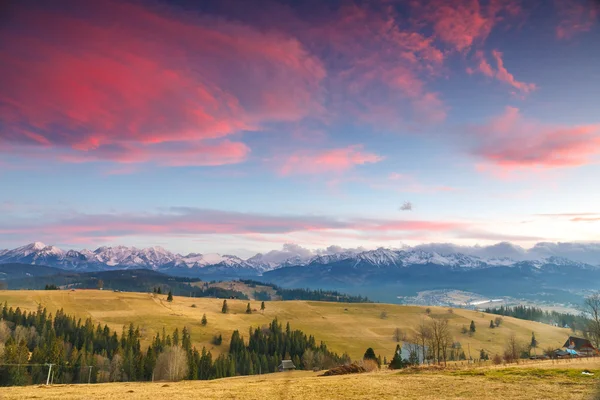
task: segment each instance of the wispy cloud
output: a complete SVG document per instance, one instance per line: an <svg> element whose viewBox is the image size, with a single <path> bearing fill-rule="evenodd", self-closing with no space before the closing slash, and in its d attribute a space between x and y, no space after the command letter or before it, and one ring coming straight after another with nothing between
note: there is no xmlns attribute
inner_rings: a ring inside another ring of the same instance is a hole
<svg viewBox="0 0 600 400"><path fill-rule="evenodd" d="M475 68L468 68L466 72L470 73L479 72L489 77L494 78L511 86L518 91L513 94L527 95L536 89L538 87L533 83L528 83L519 81L504 67L503 54L496 50L492 50L492 56L496 64L496 70L492 67L485 57L483 51L476 51L474 59L477 64Z"/></svg>
<svg viewBox="0 0 600 400"><path fill-rule="evenodd" d="M306 151L291 155L285 160L279 170L280 174L284 175L299 174L320 174L332 172L337 173L345 171L359 165L377 163L385 159L383 156L377 154L364 151L362 145L354 145L343 148L317 151L312 152Z"/></svg>
<svg viewBox="0 0 600 400"><path fill-rule="evenodd" d="M587 0L555 0L554 3L557 14L559 18L559 23L556 29L556 36L560 39L570 39L576 35L590 31L596 22L600 13L600 6L597 1Z"/></svg>

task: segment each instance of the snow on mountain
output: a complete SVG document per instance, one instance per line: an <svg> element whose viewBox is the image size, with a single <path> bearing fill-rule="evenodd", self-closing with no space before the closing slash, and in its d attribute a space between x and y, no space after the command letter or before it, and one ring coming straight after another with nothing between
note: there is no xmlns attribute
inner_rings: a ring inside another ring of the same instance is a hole
<svg viewBox="0 0 600 400"><path fill-rule="evenodd" d="M161 271L169 271L185 269L192 273L194 268L227 270L252 271L257 274L279 268L301 266L317 266L343 262L358 268L365 266L381 268L399 268L417 265L433 265L446 266L451 269L506 267L524 267L540 269L554 267L599 268L587 264L555 256L525 261L519 261L506 257L500 257L487 259L461 253L443 253L420 248L410 249L389 249L381 248L361 252L345 251L309 256L288 251L283 257L282 252L262 254L258 254L245 260L233 255L222 255L214 253L192 253L185 255L176 254L157 246L141 249L134 247L118 246L112 247L104 246L92 251L85 249L80 251L72 250L64 251L54 246L48 246L40 242L36 242L14 249L0 251L0 263L8 263L12 262L52 266L70 270L93 270L145 268Z"/></svg>

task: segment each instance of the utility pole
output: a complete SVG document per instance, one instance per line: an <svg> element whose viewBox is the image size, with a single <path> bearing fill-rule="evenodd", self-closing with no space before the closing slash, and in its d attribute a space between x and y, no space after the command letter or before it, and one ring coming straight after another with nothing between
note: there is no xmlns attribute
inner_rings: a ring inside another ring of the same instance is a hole
<svg viewBox="0 0 600 400"><path fill-rule="evenodd" d="M50 376L53 364L46 364L49 365L49 369L47 379L46 385L49 385L50 383Z"/></svg>

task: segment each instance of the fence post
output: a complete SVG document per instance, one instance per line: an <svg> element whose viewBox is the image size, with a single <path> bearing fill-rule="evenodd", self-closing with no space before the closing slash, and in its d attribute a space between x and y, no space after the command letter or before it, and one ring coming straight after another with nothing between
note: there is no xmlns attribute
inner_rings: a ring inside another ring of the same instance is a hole
<svg viewBox="0 0 600 400"><path fill-rule="evenodd" d="M52 368L52 365L54 364L47 364L49 365L49 369L47 379L46 385L49 385L50 383L50 376Z"/></svg>

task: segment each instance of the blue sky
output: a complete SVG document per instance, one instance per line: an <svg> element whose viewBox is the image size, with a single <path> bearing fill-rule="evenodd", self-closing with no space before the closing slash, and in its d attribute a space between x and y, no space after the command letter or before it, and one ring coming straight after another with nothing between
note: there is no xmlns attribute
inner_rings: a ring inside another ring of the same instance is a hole
<svg viewBox="0 0 600 400"><path fill-rule="evenodd" d="M27 1L11 5L0 39L0 183L0 249L36 240L74 248L121 244L144 246L160 245L178 252L219 252L245 255L296 243L309 248L401 246L441 241L469 245L509 241L527 247L539 242L600 241L600 186L596 181L600 151L600 35L598 6L592 1L552 2L462 0L454 2L358 1L264 1L252 9L237 1L194 3L103 0L97 3ZM399 210L404 201L413 204L412 210Z"/></svg>

